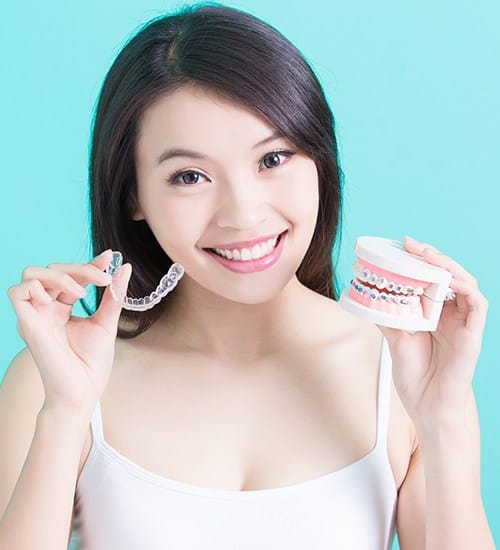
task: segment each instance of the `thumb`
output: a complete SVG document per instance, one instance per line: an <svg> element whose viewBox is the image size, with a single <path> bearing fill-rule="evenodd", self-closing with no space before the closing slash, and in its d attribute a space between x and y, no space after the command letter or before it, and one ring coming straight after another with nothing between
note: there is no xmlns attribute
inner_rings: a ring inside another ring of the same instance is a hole
<svg viewBox="0 0 500 550"><path fill-rule="evenodd" d="M111 290L111 285L108 285L103 294L99 307L93 316L94 322L98 324L110 332L116 334L122 306L120 302L113 297ZM124 296L126 295L132 271L132 267L130 263L126 263L120 267L117 275L112 283L116 294L119 296Z"/></svg>

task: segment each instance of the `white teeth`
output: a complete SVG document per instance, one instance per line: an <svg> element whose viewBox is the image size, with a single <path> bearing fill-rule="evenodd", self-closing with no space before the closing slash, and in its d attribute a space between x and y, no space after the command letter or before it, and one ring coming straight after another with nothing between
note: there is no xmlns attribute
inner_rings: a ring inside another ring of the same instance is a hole
<svg viewBox="0 0 500 550"><path fill-rule="evenodd" d="M379 277L376 282L375 285L378 289L384 289L387 283L387 279L383 277Z"/></svg>
<svg viewBox="0 0 500 550"><path fill-rule="evenodd" d="M358 284L362 282L375 286L379 291L379 295L383 294L382 300L391 302L390 293L394 292L408 297L413 296L417 297L422 295L424 290L423 287L414 287L410 285L405 285L388 280L386 277L380 276L363 266L360 262L356 261L353 265L354 272L357 278ZM385 288L387 292L380 293ZM408 303L407 301L402 303Z"/></svg>
<svg viewBox="0 0 500 550"><path fill-rule="evenodd" d="M371 273L369 269L364 269L366 270L363 270L360 276L361 279L366 282L367 281L369 280Z"/></svg>
<svg viewBox="0 0 500 550"><path fill-rule="evenodd" d="M370 289L369 293L369 297L371 300L375 300L377 299L379 295L379 291L375 289Z"/></svg>
<svg viewBox="0 0 500 550"><path fill-rule="evenodd" d="M247 248L230 250L214 248L216 253L226 258L238 261L246 261L260 258L270 253L276 245L278 238L278 236L263 243L254 245L251 249Z"/></svg>
<svg viewBox="0 0 500 550"><path fill-rule="evenodd" d="M252 247L251 252L251 256L254 258L258 258L265 254L266 252L266 246L261 247L260 244L257 244Z"/></svg>
<svg viewBox="0 0 500 550"><path fill-rule="evenodd" d="M251 252L247 249L245 248L241 250L241 259L242 261L246 261L252 259L252 257Z"/></svg>

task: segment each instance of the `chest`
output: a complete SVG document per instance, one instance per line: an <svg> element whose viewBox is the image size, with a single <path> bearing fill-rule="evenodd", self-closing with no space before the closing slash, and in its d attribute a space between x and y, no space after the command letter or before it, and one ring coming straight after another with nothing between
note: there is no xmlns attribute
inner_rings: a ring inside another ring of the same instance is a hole
<svg viewBox="0 0 500 550"><path fill-rule="evenodd" d="M134 463L162 477L205 487L238 491L280 487L316 478L352 464L372 451L377 439L377 406L379 367L376 355L363 364L348 365L324 356L310 355L278 363L273 362L252 368L204 364L182 361L181 369L172 357L172 368L160 368L152 362L140 365L125 364L115 365L110 381L101 399L104 438L109 445ZM392 389L387 448L396 486L401 484L408 466L410 447L407 422L396 395ZM90 433L86 446L90 451Z"/></svg>

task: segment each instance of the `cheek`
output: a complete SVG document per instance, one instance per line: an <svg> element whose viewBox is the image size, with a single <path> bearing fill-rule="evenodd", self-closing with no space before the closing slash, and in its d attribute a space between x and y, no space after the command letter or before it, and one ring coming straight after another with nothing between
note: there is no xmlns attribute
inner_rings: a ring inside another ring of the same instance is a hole
<svg viewBox="0 0 500 550"><path fill-rule="evenodd" d="M157 197L149 206L147 220L150 227L157 240L169 256L176 258L185 251L194 247L199 239L206 224L206 214L200 206L193 201L174 200L170 197L159 198Z"/></svg>
<svg viewBox="0 0 500 550"><path fill-rule="evenodd" d="M281 194L281 203L289 214L289 217L303 224L315 224L319 206L319 193L317 172L314 165L305 167L294 175L293 179L289 181L286 187L286 191Z"/></svg>

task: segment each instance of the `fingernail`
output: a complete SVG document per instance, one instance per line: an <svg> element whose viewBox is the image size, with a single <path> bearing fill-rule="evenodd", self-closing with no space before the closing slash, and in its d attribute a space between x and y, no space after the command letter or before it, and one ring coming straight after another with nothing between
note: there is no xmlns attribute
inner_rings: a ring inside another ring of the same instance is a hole
<svg viewBox="0 0 500 550"><path fill-rule="evenodd" d="M97 259L105 256L111 249L109 247L108 249L100 253L99 255L95 256L94 260L95 259Z"/></svg>

